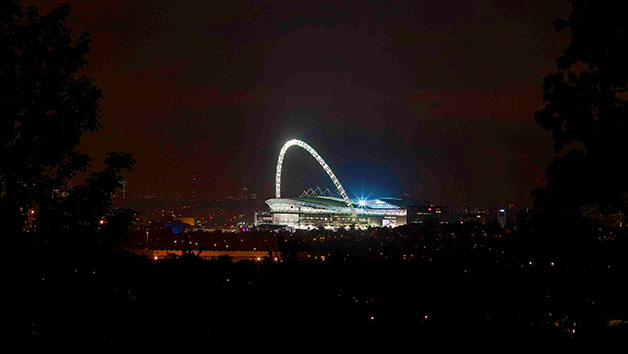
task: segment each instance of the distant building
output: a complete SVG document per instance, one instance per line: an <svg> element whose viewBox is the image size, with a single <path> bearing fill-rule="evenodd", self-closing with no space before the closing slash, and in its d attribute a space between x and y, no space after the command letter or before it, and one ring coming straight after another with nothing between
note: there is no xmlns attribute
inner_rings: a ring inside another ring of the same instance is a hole
<svg viewBox="0 0 628 354"><path fill-rule="evenodd" d="M172 220L180 223L185 224L192 226L195 226L195 218L191 217L177 217L172 219Z"/></svg>
<svg viewBox="0 0 628 354"><path fill-rule="evenodd" d="M273 217L272 213L268 212L260 212L258 211L254 213L254 224L255 226L264 225L268 225L273 224Z"/></svg>
<svg viewBox="0 0 628 354"><path fill-rule="evenodd" d="M449 208L442 206L437 206L425 201L411 204L407 206L407 220L408 224L421 224L428 220L434 220L440 222L449 222L450 220Z"/></svg>
<svg viewBox="0 0 628 354"><path fill-rule="evenodd" d="M334 229L353 226L362 228L372 226L383 227L394 227L406 224L406 210L403 199L395 198L383 198L368 200L352 201L352 209L348 206L342 198L322 196L309 196L311 197L288 198L277 198L266 200L272 215L272 225L285 225L295 229L308 229L321 227Z"/></svg>
<svg viewBox="0 0 628 354"><path fill-rule="evenodd" d="M164 229L165 228L169 228L173 234L178 234L187 232L185 231L190 228L190 224L174 221L163 224Z"/></svg>
<svg viewBox="0 0 628 354"><path fill-rule="evenodd" d="M244 187L241 189L240 198L238 199L243 200L247 200L248 198L248 188L246 187Z"/></svg>
<svg viewBox="0 0 628 354"><path fill-rule="evenodd" d="M503 227L507 226L506 225L506 218L507 212L506 214L506 209L499 209L497 213L497 220L499 224Z"/></svg>
<svg viewBox="0 0 628 354"><path fill-rule="evenodd" d="M464 222L470 222L468 221L476 222L482 224L486 224L495 219L496 214L491 213L489 209L472 207L467 205L468 206L463 206L457 209L457 221Z"/></svg>

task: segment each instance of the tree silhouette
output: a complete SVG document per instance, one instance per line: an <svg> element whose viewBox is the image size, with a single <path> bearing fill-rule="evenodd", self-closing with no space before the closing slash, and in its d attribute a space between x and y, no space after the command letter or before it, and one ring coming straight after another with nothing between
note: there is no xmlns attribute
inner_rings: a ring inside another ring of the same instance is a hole
<svg viewBox="0 0 628 354"><path fill-rule="evenodd" d="M543 130L551 130L556 154L568 151L554 160L546 171L548 186L533 191L535 209L539 212L556 217L601 219L614 213L626 213L628 209L628 171L625 167L628 141L624 136L628 130L628 111L626 105L628 98L628 24L626 17L628 7L625 2L571 0L572 11L568 19L556 19L553 24L558 31L570 29L572 37L562 56L557 61L558 72L547 74L542 85L545 107L535 113L535 120Z"/></svg>
<svg viewBox="0 0 628 354"><path fill-rule="evenodd" d="M42 16L35 7L22 8L16 1L4 1L0 7L0 214L7 219L2 226L13 236L28 230L42 235L54 232L88 231L94 234L115 228L102 227L101 222L105 216L116 214L112 207L112 194L121 182L120 172L133 168L134 161L128 153L108 153L103 171L91 173L82 184L76 184L76 176L90 166L90 157L78 150L81 135L99 129L101 91L83 71L86 64L85 56L89 50L91 42L88 32L75 36L65 25L71 10L67 5L62 5ZM116 224L130 214L124 210L111 220Z"/></svg>

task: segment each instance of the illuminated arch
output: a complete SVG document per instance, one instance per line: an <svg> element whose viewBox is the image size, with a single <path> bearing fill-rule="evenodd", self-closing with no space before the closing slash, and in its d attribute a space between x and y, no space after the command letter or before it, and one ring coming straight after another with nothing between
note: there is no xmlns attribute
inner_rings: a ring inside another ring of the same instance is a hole
<svg viewBox="0 0 628 354"><path fill-rule="evenodd" d="M311 156L315 158L328 175L336 187L338 191L351 211L354 217L356 217L356 213L352 202L337 178L321 156L310 146L304 142L296 139L292 139L284 144L279 154L276 172L276 181L275 185L276 193L276 198L281 198L281 179L282 167L285 154L289 148L296 145L306 150Z"/></svg>

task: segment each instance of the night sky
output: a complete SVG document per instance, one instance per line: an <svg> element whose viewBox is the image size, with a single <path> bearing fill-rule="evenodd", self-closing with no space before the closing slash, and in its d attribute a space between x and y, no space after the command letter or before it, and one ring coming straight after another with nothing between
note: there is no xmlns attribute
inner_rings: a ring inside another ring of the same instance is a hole
<svg viewBox="0 0 628 354"><path fill-rule="evenodd" d="M102 90L102 129L84 138L81 148L99 162L108 150L132 152L137 162L135 170L126 176L131 198L150 192L169 198L190 195L192 172L198 173L200 198L218 198L236 194L243 185L264 197L272 197L276 159L282 144L292 138L303 139L316 149L328 162L351 196L363 188L372 196L395 196L406 193L438 203L467 202L480 206L509 203L525 206L531 204L530 189L545 184L544 171L553 157L550 134L535 126L533 112L542 106L541 82L545 74L555 69L555 60L567 44L569 33L556 33L551 20L570 14L567 1L482 1L450 0L411 2L287 1L246 2L236 1L67 1L73 10L68 24L76 33L88 29L93 40L87 72ZM57 1L24 1L46 12L57 5Z"/></svg>

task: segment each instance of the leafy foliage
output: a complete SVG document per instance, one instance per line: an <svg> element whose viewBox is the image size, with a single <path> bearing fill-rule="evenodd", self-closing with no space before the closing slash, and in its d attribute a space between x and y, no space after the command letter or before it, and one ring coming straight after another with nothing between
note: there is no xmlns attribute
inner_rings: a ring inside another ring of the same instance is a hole
<svg viewBox="0 0 628 354"><path fill-rule="evenodd" d="M92 173L81 185L76 185L76 176L90 166L91 158L77 149L82 135L99 129L101 91L83 71L86 64L85 56L90 49L91 39L86 31L76 37L65 25L71 9L65 4L41 16L35 7L22 8L16 1L7 1L0 6L0 142L0 214L8 219L8 229L15 234L28 230L43 234L58 231L68 232L72 229L94 232L98 232L101 218L115 213L112 207L112 195L121 182L120 172L133 168L134 161L128 153L109 153L103 171Z"/></svg>
<svg viewBox="0 0 628 354"><path fill-rule="evenodd" d="M628 110L626 106L628 97L628 24L626 17L628 7L625 2L571 0L573 9L569 19L557 19L554 23L556 30L571 29L572 39L562 55L557 61L558 72L546 75L543 86L545 107L535 114L536 121L542 129L552 131L555 152L560 153L572 145L580 146L556 158L547 170L548 186L532 192L535 198L535 208L545 211L571 215L596 216L628 211L628 171L625 167L625 155L628 150L628 139L624 139L628 126Z"/></svg>

